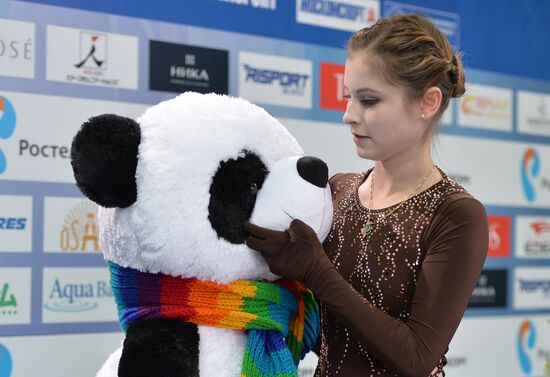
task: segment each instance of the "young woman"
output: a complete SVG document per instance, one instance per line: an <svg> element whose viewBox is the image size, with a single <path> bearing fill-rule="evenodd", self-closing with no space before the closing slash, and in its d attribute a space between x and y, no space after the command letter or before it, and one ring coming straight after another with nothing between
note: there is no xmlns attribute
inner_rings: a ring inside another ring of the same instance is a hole
<svg viewBox="0 0 550 377"><path fill-rule="evenodd" d="M343 119L349 126L359 157L375 161L374 168L364 173L337 174L329 180L333 194L334 220L330 234L322 246L309 226L296 219L284 233L245 223L245 229L250 233L246 244L262 253L274 273L301 281L314 292L321 303L321 347L316 376L402 376L413 377L444 376L445 354L462 317L484 262L488 246L488 230L485 210L481 204L434 165L431 154L431 141L438 123L451 98L464 94L464 75L459 57L453 50L445 36L427 19L418 15L402 15L380 20L372 27L362 29L350 38L344 81L349 101Z"/></svg>

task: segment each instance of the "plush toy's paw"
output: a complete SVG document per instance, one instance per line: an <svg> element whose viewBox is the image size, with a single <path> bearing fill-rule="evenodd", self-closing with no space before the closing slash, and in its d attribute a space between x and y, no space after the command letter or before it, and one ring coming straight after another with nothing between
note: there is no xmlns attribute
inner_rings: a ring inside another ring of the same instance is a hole
<svg viewBox="0 0 550 377"><path fill-rule="evenodd" d="M117 377L118 375L119 362L122 354L122 346L112 353L96 375L96 377Z"/></svg>

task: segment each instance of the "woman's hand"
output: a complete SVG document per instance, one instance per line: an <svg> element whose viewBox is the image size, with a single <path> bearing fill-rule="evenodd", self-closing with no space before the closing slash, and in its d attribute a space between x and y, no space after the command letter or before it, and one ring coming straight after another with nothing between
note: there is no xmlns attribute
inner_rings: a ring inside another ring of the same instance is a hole
<svg viewBox="0 0 550 377"><path fill-rule="evenodd" d="M244 228L249 234L246 242L247 246L261 253L269 266L272 273L286 278L299 280L311 289L315 289L309 285L317 273L328 265L333 266L326 255L316 234L309 226L300 220L294 219L287 230L283 231L277 231L260 227L249 222L244 222Z"/></svg>

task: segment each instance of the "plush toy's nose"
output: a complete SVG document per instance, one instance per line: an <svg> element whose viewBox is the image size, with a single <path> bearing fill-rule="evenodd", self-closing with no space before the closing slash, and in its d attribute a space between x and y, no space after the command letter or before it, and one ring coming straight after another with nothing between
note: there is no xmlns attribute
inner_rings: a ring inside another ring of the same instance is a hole
<svg viewBox="0 0 550 377"><path fill-rule="evenodd" d="M297 169L301 177L305 180L317 186L322 188L326 187L328 180L328 167L325 162L318 158L310 156L305 156L300 158L297 162Z"/></svg>

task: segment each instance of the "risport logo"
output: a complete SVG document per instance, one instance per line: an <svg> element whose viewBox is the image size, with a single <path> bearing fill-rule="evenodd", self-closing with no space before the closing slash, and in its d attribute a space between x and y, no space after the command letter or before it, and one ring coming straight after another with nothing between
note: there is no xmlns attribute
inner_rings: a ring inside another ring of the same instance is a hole
<svg viewBox="0 0 550 377"><path fill-rule="evenodd" d="M0 139L9 139L15 131L16 121L16 115L14 107L7 97L0 95ZM1 148L0 149L0 176L7 168L7 161L6 157Z"/></svg>
<svg viewBox="0 0 550 377"><path fill-rule="evenodd" d="M82 201L72 207L65 217L60 234L60 247L63 252L84 252L90 250L96 253L100 251L98 235L98 227L96 219L97 206L89 201Z"/></svg>
<svg viewBox="0 0 550 377"><path fill-rule="evenodd" d="M12 372L13 364L11 355L8 349L4 344L0 343L0 377L10 377Z"/></svg>
<svg viewBox="0 0 550 377"><path fill-rule="evenodd" d="M521 166L521 178L524 194L526 198L529 202L534 202L536 198L536 191L534 183L534 179L538 177L540 173L540 158L538 152L533 148L528 148L525 152L522 159Z"/></svg>
<svg viewBox="0 0 550 377"><path fill-rule="evenodd" d="M536 329L533 323L528 320L526 320L521 323L517 339L517 350L519 363L522 370L524 374L529 375L533 372L533 362L532 355L536 344L537 338Z"/></svg>

